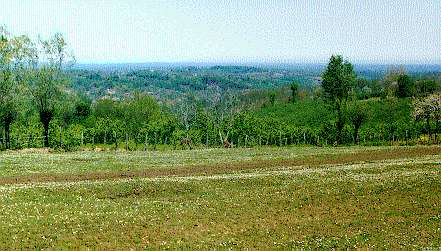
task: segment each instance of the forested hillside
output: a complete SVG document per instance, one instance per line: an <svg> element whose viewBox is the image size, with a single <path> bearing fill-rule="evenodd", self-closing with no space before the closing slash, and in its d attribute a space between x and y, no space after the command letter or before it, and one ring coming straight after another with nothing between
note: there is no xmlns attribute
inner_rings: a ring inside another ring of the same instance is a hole
<svg viewBox="0 0 441 251"><path fill-rule="evenodd" d="M156 97L159 101L174 100L187 96L196 96L202 99L210 99L213 95L227 91L232 92L243 92L247 93L262 89L277 89L289 86L294 81L305 89L310 91L320 82L322 73L327 65L315 64L282 64L278 65L262 64L236 65L221 65L199 64L158 64L127 64L93 65L77 65L69 69L68 73L71 79L71 87L78 92L83 94L92 100L104 98L120 99L134 92L146 92ZM398 69L392 65L355 65L355 72L360 79L373 81L382 79L392 69ZM405 67L410 75L420 78L440 79L441 66L431 65L409 65ZM359 83L358 88L364 88ZM373 90L378 92L381 90Z"/></svg>
<svg viewBox="0 0 441 251"><path fill-rule="evenodd" d="M190 96L194 96L202 100L207 101L220 94L226 92L231 92L238 93L245 90L277 88L291 84L294 80L306 86L314 82L315 75L302 74L298 71L275 68L271 69L265 68L246 66L207 66L199 67L185 66L159 67L143 68L134 70L121 66L113 70L108 70L102 69L96 70L90 67L82 70L72 70L69 72L72 80L71 86L75 90L93 100L104 98L120 99L134 92L144 92L155 97L159 101L172 104L176 101L188 98Z"/></svg>

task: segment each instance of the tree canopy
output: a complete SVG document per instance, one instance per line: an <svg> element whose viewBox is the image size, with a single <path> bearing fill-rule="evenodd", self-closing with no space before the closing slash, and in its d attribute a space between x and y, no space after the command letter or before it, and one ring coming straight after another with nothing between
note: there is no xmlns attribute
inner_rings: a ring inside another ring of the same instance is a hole
<svg viewBox="0 0 441 251"><path fill-rule="evenodd" d="M332 55L326 69L322 76L322 85L326 99L334 103L339 103L344 100L348 99L349 93L355 84L356 76L352 64L347 61L344 61L342 56L338 55L336 56Z"/></svg>

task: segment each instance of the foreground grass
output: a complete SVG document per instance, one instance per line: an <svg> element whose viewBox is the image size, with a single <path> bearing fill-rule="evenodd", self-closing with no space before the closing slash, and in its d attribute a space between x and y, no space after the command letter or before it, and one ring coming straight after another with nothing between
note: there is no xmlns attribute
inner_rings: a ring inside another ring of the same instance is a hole
<svg viewBox="0 0 441 251"><path fill-rule="evenodd" d="M42 154L28 153L23 156L39 156L46 167L31 168L29 160L16 153L2 154L1 175L4 179L20 173L13 170L24 166L23 175L31 178L26 182L17 181L0 186L0 249L91 248L110 249L186 247L200 249L225 247L258 249L277 248L392 248L411 248L441 247L441 176L440 149L436 147L415 147L411 148L282 148L225 150L221 149L211 150L213 160L204 152L152 153L149 160L141 153L124 154L94 153ZM54 177L84 174L86 179L91 172L125 171L130 167L134 175L139 174L136 170L184 170L194 168L199 172L187 173L160 172L152 176L139 176L94 180L74 180L39 183L31 171ZM79 158L86 160L93 155L92 161L75 161Z"/></svg>

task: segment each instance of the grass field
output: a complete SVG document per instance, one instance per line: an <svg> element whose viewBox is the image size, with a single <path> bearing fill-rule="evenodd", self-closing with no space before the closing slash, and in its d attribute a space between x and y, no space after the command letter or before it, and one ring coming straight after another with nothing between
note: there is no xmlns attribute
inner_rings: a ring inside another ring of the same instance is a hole
<svg viewBox="0 0 441 251"><path fill-rule="evenodd" d="M261 249L286 248L326 249L335 248L408 249L441 248L441 146L415 146L411 147L358 147L324 148L302 147L240 149L212 149L188 151L124 152L92 152L52 153L34 150L0 152L0 249L98 249L103 250L181 248L201 249L214 248L238 248Z"/></svg>

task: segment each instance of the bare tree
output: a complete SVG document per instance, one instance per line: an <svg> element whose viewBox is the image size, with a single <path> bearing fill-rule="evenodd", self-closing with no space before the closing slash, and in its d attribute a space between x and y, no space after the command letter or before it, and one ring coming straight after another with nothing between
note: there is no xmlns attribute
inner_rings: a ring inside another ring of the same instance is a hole
<svg viewBox="0 0 441 251"><path fill-rule="evenodd" d="M189 133L190 130L193 125L196 115L196 107L197 109L196 103L197 101L194 95L190 94L189 94L183 98L178 106L177 111L176 111L183 124L185 128L185 137L180 140L181 145L184 146L188 146L191 150L193 141L191 139Z"/></svg>
<svg viewBox="0 0 441 251"><path fill-rule="evenodd" d="M225 91L219 100L219 102L212 107L212 112L210 113L214 116L213 120L217 126L219 133L221 142L224 146L229 148L233 146L229 138L231 129L233 125L234 119L235 114L241 111L241 107L239 104L239 100L235 92Z"/></svg>

